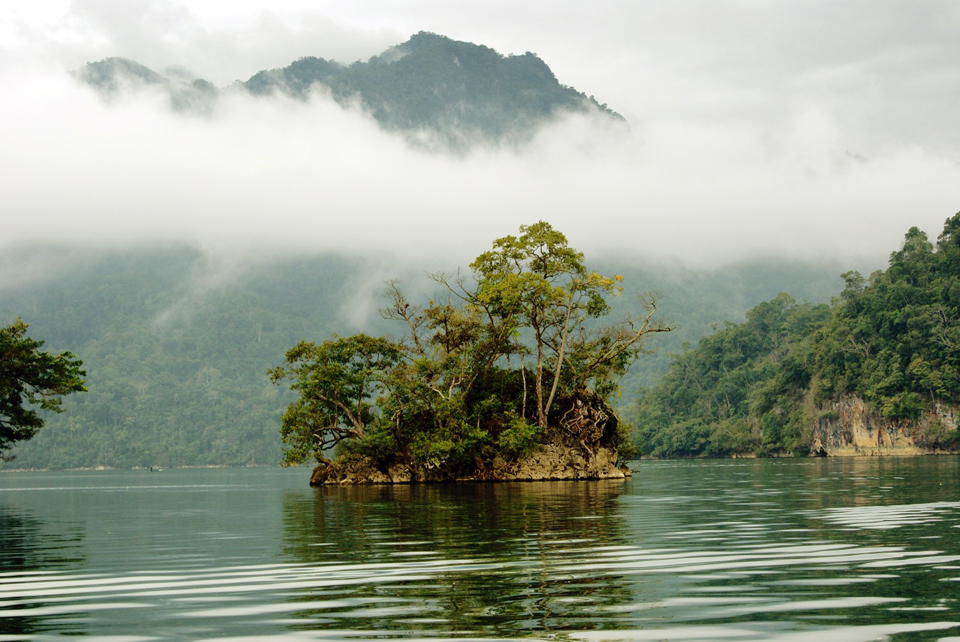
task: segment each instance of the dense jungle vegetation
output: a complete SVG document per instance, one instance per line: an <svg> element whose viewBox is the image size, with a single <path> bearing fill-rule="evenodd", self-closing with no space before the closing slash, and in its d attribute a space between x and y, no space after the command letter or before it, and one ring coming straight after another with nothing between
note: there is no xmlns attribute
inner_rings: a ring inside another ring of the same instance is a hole
<svg viewBox="0 0 960 642"><path fill-rule="evenodd" d="M658 457L808 454L813 420L830 411L826 403L850 395L863 399L885 419L913 421L938 402L960 404L960 214L948 219L934 246L922 230L910 228L900 249L891 254L888 268L864 277L857 271L844 272L845 288L829 305L802 303L783 293L747 312L747 320L703 338L696 348L678 355L659 384L644 393L630 414L638 427L636 439L644 453ZM920 435L919 444L930 448L954 448L960 445L960 435L935 422Z"/></svg>
<svg viewBox="0 0 960 642"><path fill-rule="evenodd" d="M649 294L626 319L598 327L592 322L610 314L609 299L622 294L622 275L604 276L585 267L583 254L570 247L565 236L545 221L520 227L519 235L502 237L470 264L470 273L438 273L430 276L441 288L441 296L423 305L412 304L396 283L388 285L387 304L380 314L406 327L403 340L359 334L329 339L319 344L303 340L286 353L286 362L270 373L276 383L289 379L298 396L281 418L286 465L318 462L329 466L329 452L339 446L338 459L356 454L368 458L384 469L394 464L433 471L445 480L488 472L497 457L522 457L538 444L554 442L558 431L584 442L603 442L603 446L619 446L621 436L610 401L619 380L639 355L649 335L672 330L654 317L657 299Z"/></svg>
<svg viewBox="0 0 960 642"><path fill-rule="evenodd" d="M406 265L394 258L351 257L332 254L296 257L215 257L182 245L105 251L44 247L9 249L0 256L0 325L9 325L19 316L29 324L28 333L54 352L70 351L83 360L88 391L64 400L65 414L49 416L38 436L14 449L15 461L0 464L2 468L49 468L276 464L281 460L280 416L294 396L270 383L264 373L278 363L285 351L303 337L318 338L362 332L388 336L396 329L377 314L385 277L400 277L409 296L418 300L436 295L433 282L423 278L421 269L442 270L449 265ZM606 257L595 266L599 272L624 275L625 294L611 301L615 319L644 291L660 291L659 314L677 329L658 338L658 352L643 355L622 380L619 406L634 398L641 387L655 385L685 341L694 345L723 321L740 319L746 310L786 288L812 300L827 300L842 285L839 266L768 261L741 263L714 270L693 270L676 266L638 268L633 257Z"/></svg>

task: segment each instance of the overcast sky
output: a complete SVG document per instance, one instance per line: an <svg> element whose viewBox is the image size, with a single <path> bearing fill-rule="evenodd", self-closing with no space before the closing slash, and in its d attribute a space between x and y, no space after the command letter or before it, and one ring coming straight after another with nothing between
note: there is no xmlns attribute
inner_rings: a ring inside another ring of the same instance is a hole
<svg viewBox="0 0 960 642"><path fill-rule="evenodd" d="M574 246L592 252L611 250L643 261L670 258L711 265L760 254L882 264L912 224L936 237L945 219L960 210L960 3L912 1L600 1L300 0L35 0L1 1L0 7L0 245L51 241L90 244L185 240L216 248L387 251L410 257L428 252L470 257L522 224L544 218L566 233ZM178 65L221 86L310 54L347 63L379 53L421 29L490 46L504 54L532 51L545 60L559 79L624 114L632 127L629 135L584 117L554 123L524 150L479 149L466 157L425 153L378 129L371 119L318 98L309 104L230 97L209 117L172 114L158 97L144 95L108 104L71 80L67 71L108 56L125 56L158 70Z"/></svg>

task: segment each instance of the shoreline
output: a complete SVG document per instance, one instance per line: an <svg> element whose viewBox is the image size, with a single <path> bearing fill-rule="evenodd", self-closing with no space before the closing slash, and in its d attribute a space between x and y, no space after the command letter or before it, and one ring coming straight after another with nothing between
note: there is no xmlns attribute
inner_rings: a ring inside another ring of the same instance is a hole
<svg viewBox="0 0 960 642"><path fill-rule="evenodd" d="M924 452L894 452L844 453L820 455L813 454L797 457L788 455L761 457L754 454L745 454L726 457L695 457L673 458L642 457L633 461L637 462L650 461L690 461L760 459L835 459L862 458L952 456L960 455L960 451L938 451ZM278 464L264 464L236 465L232 464L173 466L164 467L153 471L148 467L135 467L125 468L104 466L56 469L46 468L18 468L0 469L0 474L9 473L44 472L86 472L121 471L162 472L172 470L184 470L240 468L286 468ZM549 481L600 481L611 478L573 478L552 480L548 479L487 479L465 478L461 479L432 482L385 482L389 484L400 483L419 483L464 484L487 483ZM313 471L314 466L302 465L288 468L300 468Z"/></svg>
<svg viewBox="0 0 960 642"><path fill-rule="evenodd" d="M56 469L52 468L0 468L0 474L11 472L86 472L109 471L129 471L160 472L171 470L209 469L232 468L281 468L280 463L276 464L219 464L172 466L161 466L145 467L141 466L127 467L116 467L104 466L69 468ZM309 468L307 465L302 468Z"/></svg>

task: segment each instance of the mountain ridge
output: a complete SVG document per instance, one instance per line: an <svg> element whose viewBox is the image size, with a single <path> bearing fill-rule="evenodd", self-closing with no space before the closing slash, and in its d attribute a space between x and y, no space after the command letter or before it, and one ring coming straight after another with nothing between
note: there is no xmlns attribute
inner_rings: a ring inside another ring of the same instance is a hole
<svg viewBox="0 0 960 642"><path fill-rule="evenodd" d="M343 108L350 109L359 104L384 130L405 134L416 140L424 134L450 148L466 148L479 141L491 143L522 143L531 139L541 126L564 114L594 114L626 126L623 117L592 97L560 82L547 63L531 52L518 55L503 55L488 47L422 31L376 56L347 65L313 56L302 57L285 67L258 71L246 80L221 88L178 69L161 73L126 58L114 57L90 63L73 72L75 78L109 98L150 87L167 92L174 111L211 113L222 93L238 91L261 97L281 94L297 100L308 100L316 90L326 93Z"/></svg>

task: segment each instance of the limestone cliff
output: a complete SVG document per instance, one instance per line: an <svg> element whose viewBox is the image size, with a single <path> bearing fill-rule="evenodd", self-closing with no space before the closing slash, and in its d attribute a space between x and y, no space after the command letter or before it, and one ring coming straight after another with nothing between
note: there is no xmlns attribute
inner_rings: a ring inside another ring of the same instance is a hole
<svg viewBox="0 0 960 642"><path fill-rule="evenodd" d="M939 403L917 420L893 420L884 418L868 404L856 397L847 397L822 407L818 417L813 423L812 452L819 455L840 456L863 455L907 455L926 454L941 451L937 435L955 432L957 428L958 408Z"/></svg>

